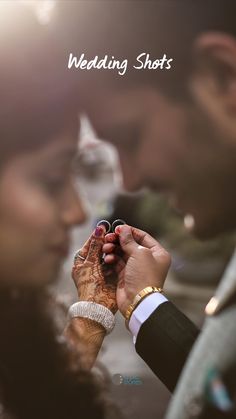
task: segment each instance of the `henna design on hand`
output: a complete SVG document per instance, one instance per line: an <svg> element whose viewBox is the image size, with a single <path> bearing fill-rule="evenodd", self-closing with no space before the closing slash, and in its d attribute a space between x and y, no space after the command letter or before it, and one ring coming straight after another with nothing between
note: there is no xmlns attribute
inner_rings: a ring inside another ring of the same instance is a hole
<svg viewBox="0 0 236 419"><path fill-rule="evenodd" d="M115 271L105 265L102 260L102 247L104 243L104 230L100 226L101 230L101 236L92 235L80 251L80 253L85 259L84 261L78 258L75 262L72 271L72 276L78 291L79 299L86 301L92 301L103 305L108 308L114 313L117 311L116 296L117 275Z"/></svg>
<svg viewBox="0 0 236 419"><path fill-rule="evenodd" d="M85 318L73 318L67 326L64 332L64 336L75 346L80 354L80 362L84 368L89 369L93 366L99 351L102 345L106 332L102 325L89 319Z"/></svg>

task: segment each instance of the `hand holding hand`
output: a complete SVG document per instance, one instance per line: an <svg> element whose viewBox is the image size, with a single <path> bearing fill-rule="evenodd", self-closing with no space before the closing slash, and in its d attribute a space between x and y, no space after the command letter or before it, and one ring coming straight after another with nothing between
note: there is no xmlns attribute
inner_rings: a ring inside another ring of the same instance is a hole
<svg viewBox="0 0 236 419"><path fill-rule="evenodd" d="M148 286L153 286L162 288L166 278L171 261L169 253L152 237L144 231L125 225L123 225L116 228L115 234L108 234L105 239L106 243L103 247L103 250L107 255L104 260L108 263L116 263L116 267L119 279L116 295L118 307L122 314L125 315L127 308L133 301L135 296L143 289ZM123 256L117 258L115 254L117 250L117 245L113 243L119 238L120 247L123 252Z"/></svg>

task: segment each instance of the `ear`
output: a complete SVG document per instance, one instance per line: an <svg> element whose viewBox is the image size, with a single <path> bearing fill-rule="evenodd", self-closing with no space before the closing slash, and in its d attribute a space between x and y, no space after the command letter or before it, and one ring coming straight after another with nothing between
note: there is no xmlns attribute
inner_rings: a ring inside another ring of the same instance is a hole
<svg viewBox="0 0 236 419"><path fill-rule="evenodd" d="M231 127L236 134L236 42L236 38L226 34L217 32L208 32L198 37L195 42L193 48L194 70L193 75L190 81L190 88L195 98L206 111L211 113L215 120L219 118L220 122L227 126L227 130Z"/></svg>

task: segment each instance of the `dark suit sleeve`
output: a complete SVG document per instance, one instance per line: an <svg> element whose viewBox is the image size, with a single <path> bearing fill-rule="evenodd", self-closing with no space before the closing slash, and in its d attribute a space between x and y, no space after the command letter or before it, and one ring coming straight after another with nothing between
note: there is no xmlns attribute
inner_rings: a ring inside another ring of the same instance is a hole
<svg viewBox="0 0 236 419"><path fill-rule="evenodd" d="M136 347L137 352L152 370L171 392L174 390L180 374L190 351L199 333L199 329L180 311L169 301L160 305L142 325L137 336Z"/></svg>

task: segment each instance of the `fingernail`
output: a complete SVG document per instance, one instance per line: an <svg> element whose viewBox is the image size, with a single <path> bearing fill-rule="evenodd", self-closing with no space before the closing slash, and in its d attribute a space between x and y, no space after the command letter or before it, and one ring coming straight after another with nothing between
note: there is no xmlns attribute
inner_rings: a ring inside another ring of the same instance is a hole
<svg viewBox="0 0 236 419"><path fill-rule="evenodd" d="M121 225L117 227L116 228L115 232L119 235L123 234L127 234L130 233L130 226L129 226L126 224L122 225Z"/></svg>
<svg viewBox="0 0 236 419"><path fill-rule="evenodd" d="M121 226L117 226L115 229L115 233L118 234L120 234L121 230Z"/></svg>
<svg viewBox="0 0 236 419"><path fill-rule="evenodd" d="M98 237L102 236L102 235L104 231L103 227L96 227L95 232L96 233L94 233L96 237Z"/></svg>

